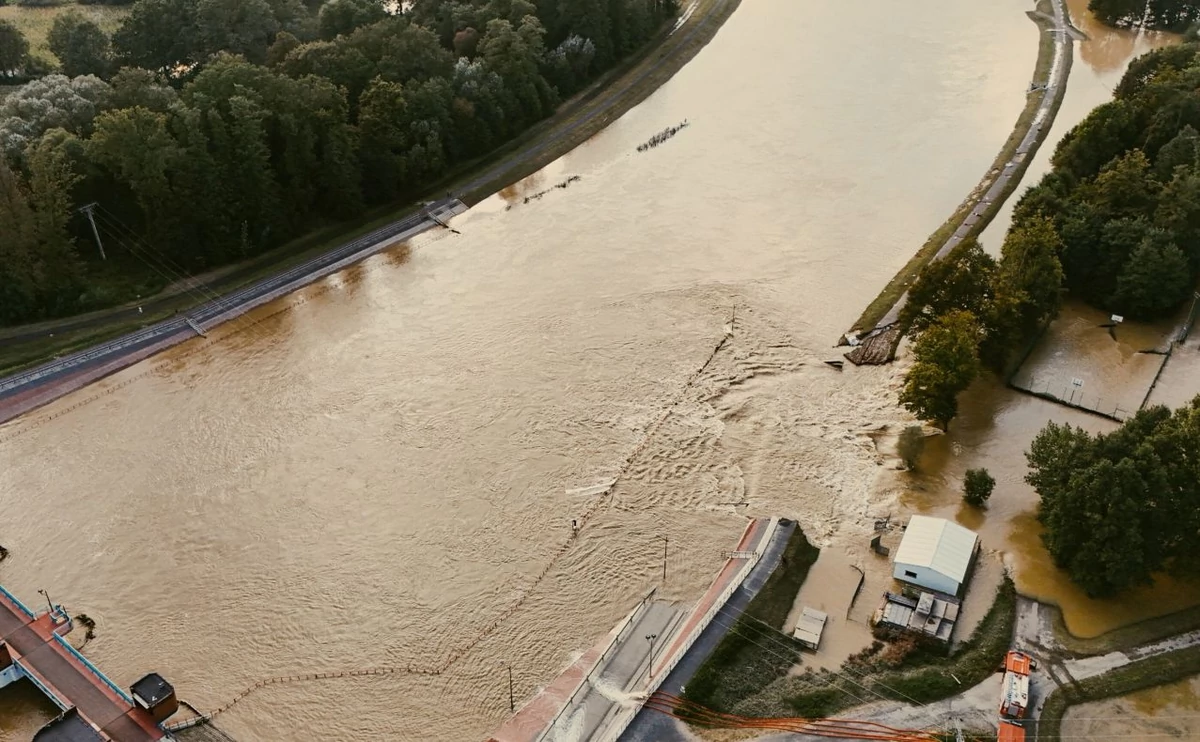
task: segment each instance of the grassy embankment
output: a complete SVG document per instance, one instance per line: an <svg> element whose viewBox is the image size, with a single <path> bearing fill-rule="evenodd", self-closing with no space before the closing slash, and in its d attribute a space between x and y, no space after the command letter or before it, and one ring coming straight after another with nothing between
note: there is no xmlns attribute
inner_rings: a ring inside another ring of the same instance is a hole
<svg viewBox="0 0 1200 742"><path fill-rule="evenodd" d="M1043 90L1027 94L1026 103L1012 131L983 179L942 225L929 237L925 243L867 307L852 328L863 331L874 328L913 283L923 268L954 233L984 195L1006 164L1015 154L1021 142L1031 127L1033 119L1047 92ZM1059 89L1049 116L1035 145L1020 164L1013 169L1013 174L1000 197L994 200L968 235L972 239L978 236L999 211L1004 202L1018 186L1037 149L1051 128L1050 124L1060 105L1066 88L1063 84ZM1039 49L1032 82L1043 85L1047 83L1054 55L1055 37L1046 31L1053 28L1053 23L1044 17L1031 13L1030 17L1037 25L1039 33ZM1053 10L1050 0L1038 0L1037 12L1052 16ZM1072 58L1069 53L1065 58L1064 81L1069 74Z"/></svg>
<svg viewBox="0 0 1200 742"><path fill-rule="evenodd" d="M1069 683L1052 692L1047 699L1038 722L1038 740L1060 740L1062 720L1070 706L1119 696L1155 686L1177 681L1200 674L1200 647L1191 647L1138 661L1095 677Z"/></svg>
<svg viewBox="0 0 1200 742"><path fill-rule="evenodd" d="M926 703L952 696L982 681L997 669L1010 645L1016 618L1015 587L1006 578L992 606L970 639L950 654L931 645L907 651L899 660L880 661L880 643L845 665L839 673L809 671L801 676L788 676L789 670L803 659L803 646L780 630L818 552L797 529L788 544L785 559L686 687L687 699L719 711L758 717L822 717L879 697Z"/></svg>
<svg viewBox="0 0 1200 742"><path fill-rule="evenodd" d="M590 138L663 85L713 38L723 23L737 8L741 0L700 0L689 20L672 34L672 20L644 48L560 106L555 114L482 158L462 165L426 192L431 199L452 191L470 205L537 171ZM195 306L214 295L232 291L313 258L351 240L419 210L418 204L410 202L379 207L354 222L329 225L248 261L229 266L193 279L201 288L189 291L178 285L139 301L149 307L143 315L131 315L130 309L140 303L135 301L80 317L38 323L39 337L0 347L0 373L9 373L129 332ZM0 329L0 339L26 334L31 326ZM4 11L23 13L29 8L0 8Z"/></svg>
<svg viewBox="0 0 1200 742"><path fill-rule="evenodd" d="M1079 657L1103 654L1114 651L1122 651L1198 629L1200 629L1200 605L1123 626L1093 637L1077 637L1070 632L1058 607L1043 603L1043 607L1052 610L1055 639L1061 648L1058 654L1069 657Z"/></svg>
<svg viewBox="0 0 1200 742"><path fill-rule="evenodd" d="M59 15L74 9L99 25L102 30L111 35L118 27L129 11L129 6L83 5L72 3L65 3L57 5L42 7L29 7L13 5L0 6L0 19L12 22L24 34L30 45L30 54L56 66L59 60L49 50L47 38L54 20Z"/></svg>
<svg viewBox="0 0 1200 742"><path fill-rule="evenodd" d="M803 646L780 631L809 570L819 555L819 550L808 542L801 529L797 527L788 542L780 563L713 652L686 685L686 696L689 700L717 710L730 710L742 699L756 694L774 679L786 673L796 660L792 652L799 652Z"/></svg>
<svg viewBox="0 0 1200 742"><path fill-rule="evenodd" d="M953 696L983 681L999 667L1010 645L1016 618L1015 587L1006 578L993 604L970 638L949 654L929 642L913 642L906 651L901 651L902 639L887 647L878 644L847 662L838 672L814 671L791 677L777 676L757 696L746 698L738 704L734 712L752 716L791 716L824 717L862 703L885 698L908 702L927 703Z"/></svg>

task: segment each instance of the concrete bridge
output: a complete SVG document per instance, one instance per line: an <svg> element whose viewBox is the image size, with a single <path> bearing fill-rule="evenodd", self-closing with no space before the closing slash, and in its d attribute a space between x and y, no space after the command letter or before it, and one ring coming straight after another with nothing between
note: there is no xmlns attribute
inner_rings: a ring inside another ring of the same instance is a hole
<svg viewBox="0 0 1200 742"><path fill-rule="evenodd" d="M135 684L131 696L116 685L62 638L72 627L71 619L61 605L49 605L47 610L36 613L0 586L0 688L25 677L65 713L35 734L35 742L79 741L148 742L172 738L159 726L165 703L172 712L175 702L173 690L156 675L150 675Z"/></svg>

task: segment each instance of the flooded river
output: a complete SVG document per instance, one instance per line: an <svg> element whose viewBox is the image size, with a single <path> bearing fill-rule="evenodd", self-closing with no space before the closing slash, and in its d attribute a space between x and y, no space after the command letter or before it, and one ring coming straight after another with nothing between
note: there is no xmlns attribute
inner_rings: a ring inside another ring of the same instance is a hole
<svg viewBox="0 0 1200 742"><path fill-rule="evenodd" d="M930 474L911 495L875 441L906 422L894 402L902 368L831 369L832 342L975 184L1007 136L1022 106L1037 41L1024 0L966 3L788 0L746 0L711 45L650 99L573 153L454 220L461 235L429 234L272 304L194 344L181 346L0 429L0 489L5 507L3 584L30 600L40 588L99 624L87 654L124 686L149 669L161 671L193 705L212 709L261 677L387 665L441 672L272 686L254 694L218 719L238 740L480 739L508 713L506 665L513 668L519 703L607 630L660 578L662 535L669 538L667 593L697 598L750 514L795 516L815 543L864 543L873 518L912 504L936 509L952 495L920 499L956 476L960 449L1017 454L1048 415L988 389L968 409L1000 408L1000 417L968 412L957 436L933 447ZM1012 484L1016 468L1004 471L984 537L994 549L1015 546L1035 562L1039 549L1029 524L1030 495ZM25 739L52 711L35 699L9 695L0 718L0 740ZM667 143L640 155L637 145L684 118L691 124ZM523 200L573 176L581 178L528 204Z"/></svg>

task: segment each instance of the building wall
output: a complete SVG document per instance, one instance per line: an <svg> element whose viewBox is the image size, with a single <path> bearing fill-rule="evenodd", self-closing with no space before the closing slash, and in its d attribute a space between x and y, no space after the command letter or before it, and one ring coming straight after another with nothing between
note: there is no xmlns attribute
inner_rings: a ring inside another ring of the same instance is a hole
<svg viewBox="0 0 1200 742"><path fill-rule="evenodd" d="M893 575L896 579L922 587L951 595L958 595L960 585L955 580L927 567L895 563Z"/></svg>

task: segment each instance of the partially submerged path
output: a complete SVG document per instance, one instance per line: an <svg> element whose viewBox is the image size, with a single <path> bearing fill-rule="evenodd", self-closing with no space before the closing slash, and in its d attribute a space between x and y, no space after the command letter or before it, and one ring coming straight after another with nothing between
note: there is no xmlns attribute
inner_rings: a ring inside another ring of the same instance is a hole
<svg viewBox="0 0 1200 742"><path fill-rule="evenodd" d="M448 195L367 234L319 252L297 266L280 262L274 272L261 279L265 267L254 262L244 270L226 267L212 284L188 278L177 282L182 295L162 294L143 303L82 316L0 331L0 346L10 346L4 351L20 356L22 343L34 347L35 356L49 361L0 378L0 423L5 422L238 316L258 305L314 281L423 230L445 225L436 212L448 219L501 188L535 172L593 136L665 83L713 38L741 0L692 0L683 4L680 16L643 50L560 107L556 115L530 129L471 169L456 173L454 182L438 184L438 193L448 187L458 198ZM65 332L76 338L74 347L60 343Z"/></svg>
<svg viewBox="0 0 1200 742"><path fill-rule="evenodd" d="M964 240L977 234L993 219L1006 199L1017 186L1037 150L1047 135L1064 95L1072 60L1072 40L1083 37L1070 23L1062 0L1047 0L1052 7L1052 14L1034 10L1029 15L1043 33L1053 37L1050 43L1039 42L1039 55L1025 108L995 162L963 203L917 254L899 272L865 311L848 334L866 337L880 333L895 325L907 300L907 291L925 265L946 255Z"/></svg>

